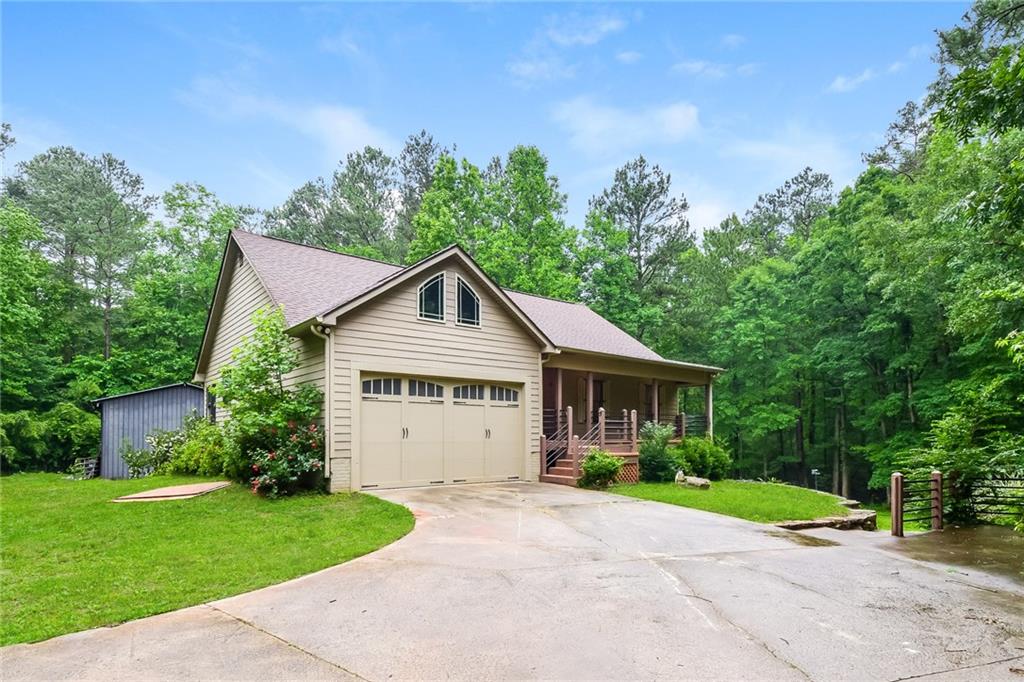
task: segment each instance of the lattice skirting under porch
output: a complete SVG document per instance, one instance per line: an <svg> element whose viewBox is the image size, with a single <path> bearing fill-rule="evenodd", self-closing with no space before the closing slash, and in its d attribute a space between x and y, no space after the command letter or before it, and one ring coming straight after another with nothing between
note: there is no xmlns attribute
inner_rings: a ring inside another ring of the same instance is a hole
<svg viewBox="0 0 1024 682"><path fill-rule="evenodd" d="M624 459L624 464L617 477L615 482L624 483L639 483L639 471L638 458L635 456L627 456L622 458Z"/></svg>

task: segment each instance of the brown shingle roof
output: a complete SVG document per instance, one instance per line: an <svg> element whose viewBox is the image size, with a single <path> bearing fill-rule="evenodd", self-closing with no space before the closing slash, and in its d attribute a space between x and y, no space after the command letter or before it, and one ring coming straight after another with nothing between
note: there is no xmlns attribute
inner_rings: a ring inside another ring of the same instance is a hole
<svg viewBox="0 0 1024 682"><path fill-rule="evenodd" d="M245 256L256 271L274 302L282 307L288 326L296 325L356 297L381 280L404 268L372 260L235 230L232 234Z"/></svg>
<svg viewBox="0 0 1024 682"><path fill-rule="evenodd" d="M256 271L275 303L283 307L287 325L293 326L334 309L355 298L404 268L381 262L236 230L231 233L245 256ZM650 360L663 360L659 355L584 305L506 290L511 299L557 347Z"/></svg>
<svg viewBox="0 0 1024 682"><path fill-rule="evenodd" d="M661 356L583 304L567 302L540 296L511 291L507 291L511 299L524 311L555 345L564 348L653 360L662 360Z"/></svg>

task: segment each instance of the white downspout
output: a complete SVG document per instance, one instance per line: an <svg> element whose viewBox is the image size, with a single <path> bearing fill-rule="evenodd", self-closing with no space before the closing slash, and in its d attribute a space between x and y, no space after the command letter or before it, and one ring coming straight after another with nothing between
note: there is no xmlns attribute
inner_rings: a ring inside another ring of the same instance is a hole
<svg viewBox="0 0 1024 682"><path fill-rule="evenodd" d="M333 417L333 406L332 357L331 328L314 322L310 327L311 333L324 341L324 389L323 422L325 449L324 476L329 479L331 475L331 456L332 446L331 437Z"/></svg>

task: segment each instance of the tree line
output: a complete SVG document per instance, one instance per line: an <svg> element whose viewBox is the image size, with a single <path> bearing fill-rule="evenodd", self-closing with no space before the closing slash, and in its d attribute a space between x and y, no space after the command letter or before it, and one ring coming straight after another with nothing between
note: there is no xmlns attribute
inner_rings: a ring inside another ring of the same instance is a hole
<svg viewBox="0 0 1024 682"><path fill-rule="evenodd" d="M864 155L867 169L838 195L828 175L806 168L738 214L696 233L688 221L686 196L659 165L641 156L625 163L591 201L582 227L566 222L566 199L541 150L524 144L480 167L423 131L410 137L395 157L372 146L348 155L329 178L317 178L297 188L280 206L267 210L227 205L200 184L178 184L159 198L146 194L142 178L109 153L94 157L68 147L55 147L21 164L4 182L0 216L4 271L0 317L4 333L0 449L3 468L60 468L93 448L97 426L88 402L98 396L190 379L227 232L235 227L395 263L411 263L454 242L464 247L499 284L513 289L583 302L665 356L727 367L716 387L716 432L732 454L732 475L810 483L814 468L835 491L850 494L881 487L893 469L956 465L980 470L1019 469L1024 461L1024 336L1024 54L1021 47L1024 7L1000 0L978 2L955 28L938 33L938 73L926 99L902 107L879 148ZM684 398L683 410L701 411L697 395ZM15 132L4 126L2 145L16 144Z"/></svg>

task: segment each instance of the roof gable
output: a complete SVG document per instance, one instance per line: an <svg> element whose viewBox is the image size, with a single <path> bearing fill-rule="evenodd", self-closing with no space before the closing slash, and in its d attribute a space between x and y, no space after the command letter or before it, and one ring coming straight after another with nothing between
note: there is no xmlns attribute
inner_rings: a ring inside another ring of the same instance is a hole
<svg viewBox="0 0 1024 682"><path fill-rule="evenodd" d="M549 352L556 350L550 340L531 318L525 314L501 287L497 286L466 252L457 246L451 246L392 274L350 300L322 313L321 317L326 324L333 324L340 317L399 285L418 277L425 272L441 264L452 261L459 262L494 298L508 312L538 341L544 351Z"/></svg>

